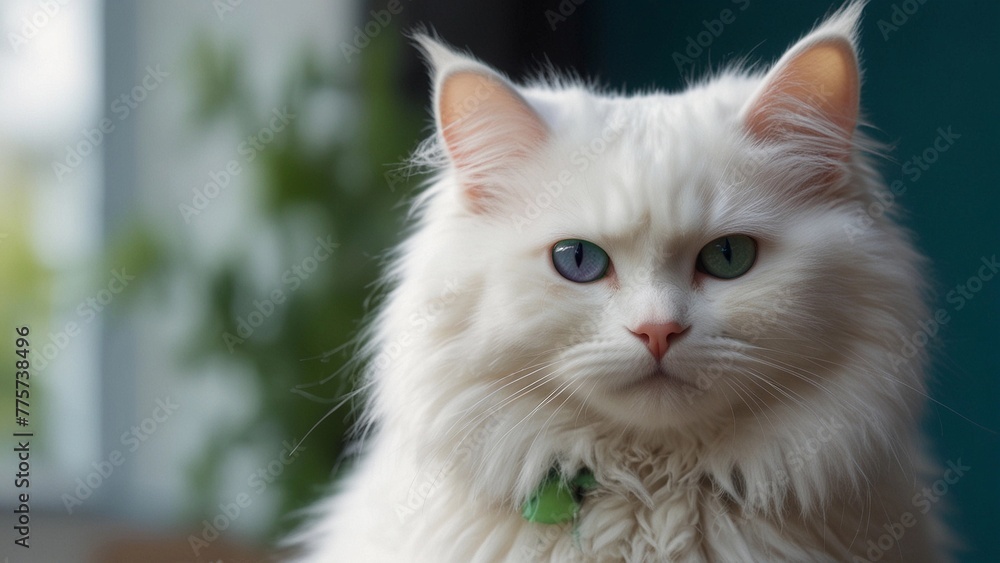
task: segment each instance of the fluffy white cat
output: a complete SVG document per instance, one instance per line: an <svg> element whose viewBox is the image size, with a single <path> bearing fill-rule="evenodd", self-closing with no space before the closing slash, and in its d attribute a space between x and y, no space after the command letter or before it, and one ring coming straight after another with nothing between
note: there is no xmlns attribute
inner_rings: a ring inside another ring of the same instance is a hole
<svg viewBox="0 0 1000 563"><path fill-rule="evenodd" d="M676 94L611 95L553 77L527 87L515 86L495 71L424 36L419 42L433 66L436 131L416 159L436 174L415 206L415 226L387 271L389 295L365 338L369 363L363 455L300 537L300 560L309 562L682 561L943 561L944 531L932 513L923 514L912 504L928 470L917 427L925 395L924 356L903 357L903 341L927 315L923 295L924 262L903 230L887 216L858 217L884 186L868 155L874 146L858 129L860 80L855 36L862 5L855 1L834 14L791 48L766 74L732 68Z"/></svg>

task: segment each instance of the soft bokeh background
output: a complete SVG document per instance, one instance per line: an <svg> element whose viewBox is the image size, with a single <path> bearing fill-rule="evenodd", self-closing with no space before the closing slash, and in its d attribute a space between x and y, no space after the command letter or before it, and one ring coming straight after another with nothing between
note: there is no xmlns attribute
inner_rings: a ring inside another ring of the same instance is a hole
<svg viewBox="0 0 1000 563"><path fill-rule="evenodd" d="M448 40L519 78L549 62L618 89L680 88L686 79L750 53L752 59L773 60L833 5L821 0L779 4L742 0L616 3L611 0L348 2L343 0L122 2L90 0L4 0L0 13L0 261L0 358L13 367L15 326L31 329L31 549L14 547L14 371L5 367L0 399L10 415L0 439L0 521L5 532L0 553L11 561L260 561L297 521L295 512L319 496L337 474L353 405L338 406L353 384L352 337L369 309L382 254L400 237L406 206L420 180L401 173L399 164L427 132L427 79L403 32L420 23L432 25ZM969 544L962 561L1000 561L998 467L1000 282L979 277L979 265L998 252L996 138L1000 7L993 2L871 1L863 24L864 102L878 138L897 147L882 170L907 188L895 201L935 264L936 302L951 318L930 340L935 352L935 385L925 428L940 460L960 461L972 469L946 493L951 520ZM906 163L929 148L948 127L960 136L916 177ZM948 295L961 283L970 293L961 307Z"/></svg>

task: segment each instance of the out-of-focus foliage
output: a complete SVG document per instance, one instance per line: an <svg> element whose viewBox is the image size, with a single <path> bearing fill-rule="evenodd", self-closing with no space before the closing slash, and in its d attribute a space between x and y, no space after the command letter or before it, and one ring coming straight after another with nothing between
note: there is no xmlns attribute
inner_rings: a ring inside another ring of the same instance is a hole
<svg viewBox="0 0 1000 563"><path fill-rule="evenodd" d="M44 348L53 358L61 351L48 337L51 333L50 326L41 324L36 320L51 318L51 298L53 273L39 262L30 242L31 236L30 221L33 215L30 196L31 176L19 160L9 159L0 174L0 199L5 203L0 208L0 263L2 267L0 278L0 323L3 328L0 357L6 369L10 370L17 361L28 360L30 378L23 381L31 387L17 386L18 391L26 388L35 407L31 411L31 431L41 434L45 429L41 426L45 418L39 411L45 408L46 402L42 395L44 374L38 370L39 360ZM9 378L9 385L0 385L0 404L10 405L11 424L14 418L15 390L13 371L5 371ZM15 355L16 327L29 326L28 358ZM13 442L9 434L2 439L3 443Z"/></svg>
<svg viewBox="0 0 1000 563"><path fill-rule="evenodd" d="M259 413L245 426L208 429L210 440L192 467L192 521L213 517L218 511L218 491L225 489L223 468L233 453L244 446L270 443L276 457L284 440L294 443L309 434L297 456L267 488L278 487L282 501L272 527L272 537L285 532L296 522L287 515L316 501L329 484L354 414L350 403L320 422L352 387L358 370L349 365L354 339L369 308L368 302L381 267L380 256L397 241L405 206L399 204L407 192L385 176L416 145L424 117L399 98L393 75L400 33L384 33L364 50L360 60L352 60L351 79L320 63L308 50L287 65L289 78L277 107L285 107L296 117L247 165L260 179L259 215L253 219L259 229L261 216L268 231L277 234L284 269L302 260L301 231L304 216L317 237L331 236L337 246L331 259L320 263L321 285L285 293L288 298L264 328L230 350L221 334L239 335L238 321L252 310L250 297L266 298L253 278L253 245L208 269L198 264L190 245L161 237L150 252L159 258L147 267L166 273L200 268L197 301L207 304L184 350L187 367L223 361L245 373L260 399ZM250 66L236 46L215 47L207 40L198 44L191 59L192 86L199 93L197 106L190 109L196 135L221 122L237 123L243 137L256 133L270 116L261 113L247 73ZM311 112L317 110L316 101L339 99L349 100L358 126L352 135L315 135Z"/></svg>

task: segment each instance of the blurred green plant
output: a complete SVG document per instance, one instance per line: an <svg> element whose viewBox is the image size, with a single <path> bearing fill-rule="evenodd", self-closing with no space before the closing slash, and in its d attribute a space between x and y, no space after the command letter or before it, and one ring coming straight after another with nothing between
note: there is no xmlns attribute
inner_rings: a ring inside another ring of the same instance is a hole
<svg viewBox="0 0 1000 563"><path fill-rule="evenodd" d="M29 385L31 431L43 436L45 429L43 412L48 404L44 396L45 386L53 383L46 372L39 372L39 361L47 363L42 356L45 345L59 353L50 341L52 312L52 289L55 273L41 263L32 244L31 220L33 216L31 190L35 187L27 158L18 158L8 154L0 174L0 199L5 203L0 209L0 262L3 266L0 278L0 319L3 337L0 341L0 359L9 377L9 384L0 385L0 404L7 405L10 418L5 427L13 429L15 400L14 363L25 359L15 354L16 327L28 326L30 332L28 340ZM0 443L5 447L15 439L9 434L0 439Z"/></svg>
<svg viewBox="0 0 1000 563"><path fill-rule="evenodd" d="M369 307L382 253L396 241L404 209L399 203L404 194L392 167L416 145L424 117L401 98L394 82L400 33L383 33L366 48L350 79L320 62L312 49L304 49L297 61L288 61L289 74L279 106L296 116L248 165L260 179L259 210L267 230L277 234L283 259L303 258L295 243L305 215L316 237L329 235L338 245L331 259L323 262L322 286L289 293L263 336L254 333L240 345L229 347L220 334L239 335L238 318L248 316L248 295L262 298L252 265L253 247L203 271L197 301L206 304L184 353L189 366L224 361L244 372L260 398L259 414L242 427L212 428L208 443L191 468L193 491L192 520L211 519L218 511L218 491L224 490L224 465L237 450L269 440L277 457L283 441L296 442L309 434L297 456L268 487L278 489L282 503L271 526L271 540L287 532L297 522L287 516L315 502L330 483L355 413L349 404L323 419L353 386L358 366L350 364L353 340ZM206 38L195 45L191 69L198 101L191 114L202 132L216 123L235 123L245 136L257 132L270 115L259 113L246 62L236 45L217 47ZM332 105L339 98L361 109L354 117L357 127L352 134L317 135L310 128L316 100ZM163 271L199 269L192 247L161 235L148 253L159 258L147 268Z"/></svg>

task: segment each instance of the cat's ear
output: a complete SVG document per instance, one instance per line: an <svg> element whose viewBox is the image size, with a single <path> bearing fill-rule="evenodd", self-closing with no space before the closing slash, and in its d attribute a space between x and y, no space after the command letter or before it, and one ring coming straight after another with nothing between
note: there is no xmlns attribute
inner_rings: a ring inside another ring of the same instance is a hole
<svg viewBox="0 0 1000 563"><path fill-rule="evenodd" d="M743 123L751 136L764 142L794 140L802 141L807 150L821 151L823 157L844 161L850 157L854 132L858 122L860 87L860 77L856 47L856 28L863 3L857 2L849 5L831 17L790 49L766 76L762 85L743 110Z"/></svg>
<svg viewBox="0 0 1000 563"><path fill-rule="evenodd" d="M499 173L516 168L519 162L528 159L548 139L549 131L545 122L506 79L488 67L474 60L455 53L429 37L423 36L416 39L430 62L434 77L434 108L437 131L472 209L481 210L488 207L489 200L497 196L495 181Z"/></svg>

